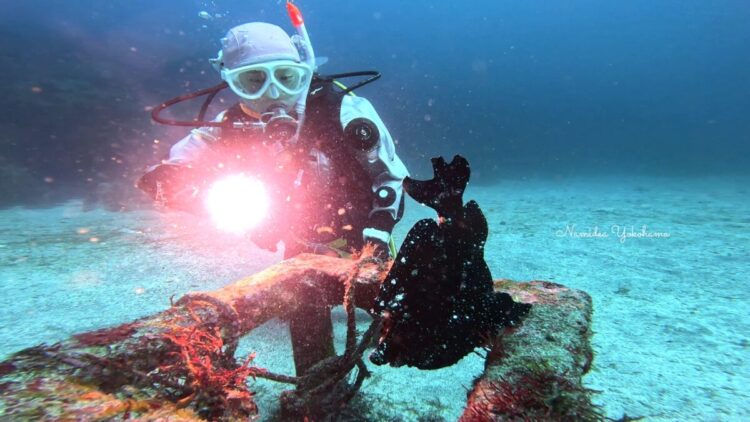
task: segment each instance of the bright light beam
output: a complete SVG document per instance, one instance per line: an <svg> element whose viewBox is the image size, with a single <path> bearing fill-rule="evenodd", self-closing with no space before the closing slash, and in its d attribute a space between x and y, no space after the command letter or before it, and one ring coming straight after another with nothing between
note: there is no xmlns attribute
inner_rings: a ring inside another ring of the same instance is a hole
<svg viewBox="0 0 750 422"><path fill-rule="evenodd" d="M254 227L266 217L269 206L269 199L264 186L259 180L240 174L229 176L214 183L211 187L205 199L205 205L216 227L221 230L237 234L243 234Z"/></svg>

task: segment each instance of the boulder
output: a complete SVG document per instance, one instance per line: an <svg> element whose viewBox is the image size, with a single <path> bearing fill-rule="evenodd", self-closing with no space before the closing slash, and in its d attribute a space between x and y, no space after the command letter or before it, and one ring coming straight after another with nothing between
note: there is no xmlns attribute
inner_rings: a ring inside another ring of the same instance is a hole
<svg viewBox="0 0 750 422"><path fill-rule="evenodd" d="M590 296L584 292L546 281L534 281L518 283L507 280L499 280L494 283L495 291L503 291L511 295L515 301L532 305L531 310L519 327L507 329L505 333L490 340L486 347L487 353L484 374L475 380L461 421L508 421L523 420L546 421L593 421L604 420L604 416L591 401L592 390L583 387L582 378L591 368L593 356L590 340L592 335L591 322L593 308Z"/></svg>

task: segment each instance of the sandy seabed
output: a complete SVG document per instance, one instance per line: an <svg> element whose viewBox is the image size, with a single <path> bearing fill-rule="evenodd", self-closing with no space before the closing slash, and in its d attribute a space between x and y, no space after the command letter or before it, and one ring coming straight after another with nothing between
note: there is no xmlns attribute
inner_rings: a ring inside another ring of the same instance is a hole
<svg viewBox="0 0 750 422"><path fill-rule="evenodd" d="M584 380L587 387L600 391L595 398L610 418L642 416L655 421L715 420L750 420L750 298L747 292L750 256L750 178L717 177L713 178L593 178L504 182L496 186L470 186L464 198L477 200L491 225L486 258L495 278L550 280L588 292L594 299L595 363ZM62 340L74 333L123 322L166 309L170 297L198 290L212 290L280 261L280 254L263 251L235 237L217 234L208 224L185 215L138 211L116 213L97 209L84 211L80 202L71 202L45 209L10 208L0 211L0 359L25 347ZM460 415L472 380L483 371L483 360L471 354L453 367L435 371L421 371L410 368L374 368L373 376L365 382L359 402L374 417L387 419L396 415L407 421L430 417L454 420ZM287 325L274 319L244 338L238 354L256 353L256 364L277 372L294 373ZM253 385L263 414L270 414L282 385L261 380ZM400 240L417 219L433 216L429 209L411 202L395 234ZM343 348L344 313L338 308L334 312L339 351ZM362 329L368 324L367 314L357 313Z"/></svg>

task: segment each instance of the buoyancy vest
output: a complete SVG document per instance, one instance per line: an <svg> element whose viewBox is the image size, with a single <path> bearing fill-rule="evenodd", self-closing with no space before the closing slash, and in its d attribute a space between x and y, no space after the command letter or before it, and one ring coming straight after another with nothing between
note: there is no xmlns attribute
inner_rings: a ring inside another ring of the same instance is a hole
<svg viewBox="0 0 750 422"><path fill-rule="evenodd" d="M282 220L274 224L282 224L298 243L327 244L335 243L342 247L341 240L345 241L344 249L360 249L364 244L362 232L366 226L373 203L372 180L368 173L354 156L355 150L351 145L346 145L341 120L341 106L345 93L335 87L331 80L314 78L308 94L304 123L297 142L291 149L295 165L295 178L285 177L288 190L282 199L286 202ZM225 117L233 121L251 120L238 103L227 110ZM223 131L222 137L234 138L238 141L254 141L245 139L252 134L238 130L231 130L232 134Z"/></svg>

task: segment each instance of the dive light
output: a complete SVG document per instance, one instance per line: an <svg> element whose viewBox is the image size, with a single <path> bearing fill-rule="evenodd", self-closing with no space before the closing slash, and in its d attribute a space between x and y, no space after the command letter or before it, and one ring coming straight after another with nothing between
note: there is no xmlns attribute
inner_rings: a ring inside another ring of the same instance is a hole
<svg viewBox="0 0 750 422"><path fill-rule="evenodd" d="M240 173L228 176L215 182L210 188L205 198L205 207L216 227L220 230L236 234L244 234L255 227L266 218L270 203L268 194L263 183L259 180Z"/></svg>

